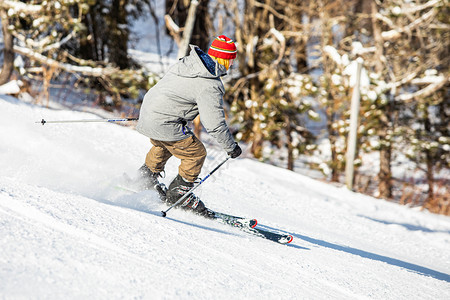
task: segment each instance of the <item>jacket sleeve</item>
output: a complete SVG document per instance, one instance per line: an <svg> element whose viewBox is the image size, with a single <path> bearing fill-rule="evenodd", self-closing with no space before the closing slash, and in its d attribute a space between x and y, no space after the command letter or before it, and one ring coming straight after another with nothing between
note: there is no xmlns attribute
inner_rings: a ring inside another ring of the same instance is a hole
<svg viewBox="0 0 450 300"><path fill-rule="evenodd" d="M236 145L233 137L225 120L225 115L223 107L223 95L224 93L219 86L208 86L197 96L197 103L201 121L204 127L209 134L214 137L226 152L232 151Z"/></svg>

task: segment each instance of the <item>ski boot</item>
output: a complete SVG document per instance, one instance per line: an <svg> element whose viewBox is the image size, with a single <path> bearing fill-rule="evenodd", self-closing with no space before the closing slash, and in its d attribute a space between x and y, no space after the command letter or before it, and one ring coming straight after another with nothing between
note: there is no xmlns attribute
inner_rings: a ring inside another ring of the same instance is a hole
<svg viewBox="0 0 450 300"><path fill-rule="evenodd" d="M156 173L152 172L144 163L139 169L139 173L142 180L143 188L147 190L149 190L153 189L158 190L158 189L161 185L158 180L158 177L162 177L160 173Z"/></svg>
<svg viewBox="0 0 450 300"><path fill-rule="evenodd" d="M182 197L191 190L194 185L194 183L186 181L179 175L173 180L170 184L166 194L166 202L171 205L175 203ZM179 206L184 209L191 210L195 213L209 218L214 218L214 212L206 208L203 202L195 195L192 192Z"/></svg>

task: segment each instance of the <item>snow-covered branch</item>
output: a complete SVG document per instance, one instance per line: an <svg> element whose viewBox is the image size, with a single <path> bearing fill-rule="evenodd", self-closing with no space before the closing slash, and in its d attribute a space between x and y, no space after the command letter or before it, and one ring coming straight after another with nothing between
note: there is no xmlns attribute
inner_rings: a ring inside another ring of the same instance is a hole
<svg viewBox="0 0 450 300"><path fill-rule="evenodd" d="M418 74L417 71L407 74L403 79L402 79L398 81L395 81L387 85L388 89L397 88L410 82L417 77Z"/></svg>
<svg viewBox="0 0 450 300"><path fill-rule="evenodd" d="M59 48L63 45L67 43L68 41L74 37L75 33L73 30L72 32L65 37L59 41L55 43L49 45L44 48L43 51L44 52L54 49L58 49Z"/></svg>
<svg viewBox="0 0 450 300"><path fill-rule="evenodd" d="M369 53L373 53L376 51L376 47L375 46L369 47L364 47L361 42L353 42L352 45L352 54L355 55L363 55Z"/></svg>
<svg viewBox="0 0 450 300"><path fill-rule="evenodd" d="M407 13L415 13L422 10L426 9L430 7L433 7L439 3L445 1L439 0L430 0L425 3L421 5L413 5L404 9L404 12Z"/></svg>
<svg viewBox="0 0 450 300"><path fill-rule="evenodd" d="M408 32L420 25L422 23L429 19L437 13L433 10L430 10L419 18L415 20L407 26L400 28L382 32L381 35L384 40L393 40L399 38L403 32Z"/></svg>
<svg viewBox="0 0 450 300"><path fill-rule="evenodd" d="M47 57L30 49L14 45L14 51L19 54L24 55L45 65L58 68L70 73L78 73L87 76L98 77L111 75L119 71L118 69L109 67L105 68L94 67L84 66L77 66L65 63L62 63Z"/></svg>
<svg viewBox="0 0 450 300"><path fill-rule="evenodd" d="M271 34L279 41L281 48L279 52L278 58L274 61L272 65L275 66L277 66L281 61L285 54L286 46L286 40L282 33L274 28L271 28L269 32Z"/></svg>
<svg viewBox="0 0 450 300"><path fill-rule="evenodd" d="M422 78L416 78L411 81L412 84L419 85L432 84L440 82L446 78L442 74L438 76L434 75L428 75Z"/></svg>
<svg viewBox="0 0 450 300"><path fill-rule="evenodd" d="M327 45L323 47L323 51L337 64L340 65L344 64L342 62L341 55L340 55L335 47L328 45Z"/></svg>
<svg viewBox="0 0 450 300"><path fill-rule="evenodd" d="M376 13L375 16L376 19L382 21L389 26L389 27L394 28L396 27L393 22L392 20L385 16L380 13Z"/></svg>
<svg viewBox="0 0 450 300"><path fill-rule="evenodd" d="M43 6L42 5L38 5L28 4L18 1L12 0L2 0L4 1L0 1L0 8L3 8L7 10L12 10L8 12L9 15L23 12L21 13L34 14L40 13L43 8Z"/></svg>
<svg viewBox="0 0 450 300"><path fill-rule="evenodd" d="M60 48L63 44L67 43L70 39L74 37L75 33L74 30L65 37L59 41L52 44L51 43L50 45L51 41L50 35L45 37L40 40L36 41L32 39L26 37L14 31L12 33L15 38L16 38L23 43L23 46L35 49L40 51L38 52L45 52L54 49Z"/></svg>
<svg viewBox="0 0 450 300"><path fill-rule="evenodd" d="M437 81L418 91L413 93L403 94L396 97L395 99L399 101L408 101L412 100L416 98L421 98L426 97L432 94L441 88L450 81L450 76L446 77L442 76L441 80Z"/></svg>

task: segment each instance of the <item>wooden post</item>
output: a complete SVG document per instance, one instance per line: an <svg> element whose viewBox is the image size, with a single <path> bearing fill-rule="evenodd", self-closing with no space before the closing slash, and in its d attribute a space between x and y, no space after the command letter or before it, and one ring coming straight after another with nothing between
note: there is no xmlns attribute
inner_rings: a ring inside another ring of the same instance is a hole
<svg viewBox="0 0 450 300"><path fill-rule="evenodd" d="M189 43L192 33L195 22L196 14L196 10L199 3L198 0L192 0L189 8L188 15L184 29L183 33L183 37L179 46L178 54L177 55L178 59L183 57L187 54Z"/></svg>
<svg viewBox="0 0 450 300"><path fill-rule="evenodd" d="M358 57L357 62L356 80L352 95L351 104L350 129L347 144L346 162L345 175L346 181L346 185L348 189L352 190L353 186L354 176L354 162L356 150L357 135L358 123L358 119L360 104L360 83L361 71L363 63L363 59Z"/></svg>

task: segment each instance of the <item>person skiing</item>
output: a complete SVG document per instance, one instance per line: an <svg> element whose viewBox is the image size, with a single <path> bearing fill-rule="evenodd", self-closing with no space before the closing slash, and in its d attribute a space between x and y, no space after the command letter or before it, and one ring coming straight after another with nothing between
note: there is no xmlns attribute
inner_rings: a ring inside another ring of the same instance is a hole
<svg viewBox="0 0 450 300"><path fill-rule="evenodd" d="M194 120L199 115L203 126L210 135L214 137L231 158L237 158L243 151L234 139L225 120L223 105L224 87L220 77L225 75L236 57L237 50L234 42L224 34L214 39L207 54L195 45L190 45L190 53L171 67L161 80L146 93L140 111L137 131L150 138L152 147L146 156L144 165L139 169L148 190L159 184L158 178L163 171L166 163L171 156L175 156L181 160L178 170L178 174L169 185L166 195L166 200L169 204L173 204L191 189L199 175L206 157L206 150L203 144L188 127L187 123ZM197 196L191 193L180 206L186 209L190 209L199 214L207 216L211 213Z"/></svg>

